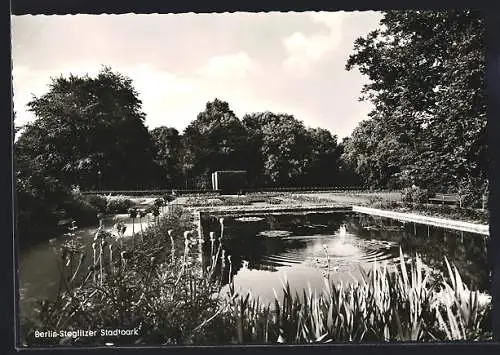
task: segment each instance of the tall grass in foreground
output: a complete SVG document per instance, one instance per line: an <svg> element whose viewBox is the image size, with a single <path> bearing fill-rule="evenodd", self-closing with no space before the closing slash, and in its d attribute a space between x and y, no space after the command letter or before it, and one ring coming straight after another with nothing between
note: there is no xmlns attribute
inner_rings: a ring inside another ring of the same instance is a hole
<svg viewBox="0 0 500 355"><path fill-rule="evenodd" d="M181 211L174 211L144 230L144 238L139 244L123 238L123 230L119 225L117 234L96 233L92 266L79 277L75 277L84 255L61 254L61 289L55 300L43 302L38 318L30 323L35 330L117 329L138 328L141 336L112 338L36 339L28 332L24 334L25 345L80 344L84 345L171 344L291 343L386 341L491 340L490 300L477 292L471 291L464 285L456 268L445 261L448 267L448 276L436 279L424 269L418 256L407 266L402 256L395 270L376 264L367 272L362 271L362 279L356 284L336 284L325 277L324 292L310 289L292 294L291 287L287 281L282 282L283 296L268 305L250 296L237 294L231 275L234 266L222 247L224 225L221 219L221 235L210 234L210 252L208 266L200 259L203 241L197 236L189 216ZM225 268L229 269L230 280L227 295L223 290L222 274Z"/></svg>
<svg viewBox="0 0 500 355"><path fill-rule="evenodd" d="M54 299L42 302L36 317L24 324L23 343L29 346L67 344L95 345L110 343L121 345L132 344L168 344L193 343L197 339L206 337L204 322L220 312L221 308L217 295L222 285L208 272L200 274L201 267L198 263L198 240L191 229L192 225L189 216L179 211L175 211L143 231L143 241L134 244L132 238L123 238L123 227L118 225L116 235L98 230L89 256L79 252L77 247L74 254L69 255L65 246L57 253L61 274L60 290ZM33 335L34 330L118 329L139 329L139 337L102 338L35 339ZM78 266L79 271L74 271L76 260L90 258L91 264L88 269Z"/></svg>
<svg viewBox="0 0 500 355"><path fill-rule="evenodd" d="M347 285L336 284L325 278L324 292L320 293L310 288L299 293L292 294L288 281L283 283L283 297L270 305L262 304L249 295L237 299L232 310L235 326L242 342L266 343L270 342L289 343L382 341L437 341L460 340L491 340L490 298L475 291L471 291L463 284L456 268L452 268L446 260L449 272L448 279L432 280L430 274L426 273L418 256L407 267L401 255L399 267L390 272L387 267L375 265L368 273L364 273L361 282Z"/></svg>

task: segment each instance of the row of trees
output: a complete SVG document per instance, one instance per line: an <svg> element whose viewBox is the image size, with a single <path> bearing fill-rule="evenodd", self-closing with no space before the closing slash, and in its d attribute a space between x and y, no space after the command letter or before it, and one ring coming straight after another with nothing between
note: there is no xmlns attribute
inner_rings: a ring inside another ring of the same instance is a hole
<svg viewBox="0 0 500 355"><path fill-rule="evenodd" d="M26 125L15 144L16 167L19 188L33 184L36 176L67 186L76 185L83 189L141 189L154 187L167 188L210 188L212 171L232 169L247 170L249 184L255 186L311 186L347 183L350 178L343 170L340 161L342 146L337 143L337 138L327 130L306 128L302 122L290 115L267 112L247 114L240 120L230 108L228 103L217 99L207 103L205 108L181 135L175 128L163 126L148 131L144 123L145 117L141 110L141 103L130 79L105 67L95 78L70 76L53 79L49 91L41 97L34 97L28 106L38 119Z"/></svg>
<svg viewBox="0 0 500 355"><path fill-rule="evenodd" d="M163 168L162 175L167 178L164 184L170 186L179 186L183 178L186 187L209 188L211 172L218 170L246 170L249 184L254 187L273 186L324 186L349 183L350 177L344 169L340 161L342 146L337 143L337 138L327 130L306 128L302 122L290 115L267 112L246 114L241 120L237 117L226 102L217 99L207 103L205 109L185 130L181 136L174 128L160 127L151 131L156 147L155 161Z"/></svg>

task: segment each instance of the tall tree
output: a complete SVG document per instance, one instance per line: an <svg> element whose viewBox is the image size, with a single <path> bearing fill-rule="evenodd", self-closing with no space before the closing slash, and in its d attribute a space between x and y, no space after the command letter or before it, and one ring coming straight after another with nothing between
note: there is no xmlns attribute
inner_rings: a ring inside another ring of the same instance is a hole
<svg viewBox="0 0 500 355"><path fill-rule="evenodd" d="M204 111L200 112L197 117L185 130L183 136L185 156L183 160L184 169L186 173L190 173L195 179L194 183L196 187L202 188L206 188L210 187L211 180L210 175L213 171L220 170L234 170L246 168L245 156L246 148L246 132L244 127L239 119L229 107L228 103L217 99L207 103Z"/></svg>
<svg viewBox="0 0 500 355"><path fill-rule="evenodd" d="M345 143L343 155L343 159L349 163L357 174L363 178L365 186L374 188L379 187L403 187L400 185L408 182L402 180L400 166L403 162L405 155L405 146L400 144L391 132L387 131L383 120L374 117L371 119L362 121L354 130L349 139Z"/></svg>
<svg viewBox="0 0 500 355"><path fill-rule="evenodd" d="M353 138L351 137L344 137L341 142L337 146L337 153L339 157L338 162L338 174L337 185L345 187L354 186L358 187L366 184L360 176L356 171L357 165L348 157L349 151L349 147Z"/></svg>
<svg viewBox="0 0 500 355"><path fill-rule="evenodd" d="M364 86L362 99L370 100L375 106L371 125L377 128L374 132L363 122L351 143L349 155L358 160L358 171L365 170L365 178L376 175L376 170L388 165L393 167L388 173L400 181L411 180L420 185L435 190L453 190L481 188L486 180L487 163L486 154L486 107L484 93L485 55L485 34L484 21L479 12L472 11L390 11L385 13L380 28L355 41L354 52L348 59L346 70L356 68L371 80ZM389 151L383 147L390 144L395 154L375 156L381 165L372 166L366 162L362 147L362 141L372 139L374 152ZM381 177L375 182L380 185L386 185L390 179ZM379 139L378 132L383 132L384 139Z"/></svg>
<svg viewBox="0 0 500 355"><path fill-rule="evenodd" d="M340 153L337 144L337 138L327 130L319 128L306 128L303 123L291 115L285 114L277 114L270 112L245 114L242 120L248 135L248 145L251 151L248 158L250 175L255 181L255 185L295 186L331 186L339 183Z"/></svg>
<svg viewBox="0 0 500 355"><path fill-rule="evenodd" d="M328 130L320 128L309 128L307 132L310 160L310 166L308 171L304 177L303 185L316 186L330 186L338 184L341 170L340 161L340 152L337 143L337 137L331 134Z"/></svg>
<svg viewBox="0 0 500 355"><path fill-rule="evenodd" d="M153 164L152 148L149 133L144 124L144 115L141 109L141 103L130 79L105 67L93 78L88 76L80 77L74 76L53 78L48 92L40 97L35 97L27 106L36 116L36 120L26 125L24 130L16 143L16 157L21 174L30 174L30 170L34 169L59 180L66 185L76 184L84 188L136 188L149 185Z"/></svg>
<svg viewBox="0 0 500 355"><path fill-rule="evenodd" d="M174 128L162 126L154 129L150 132L154 148L155 162L159 168L159 173L160 175L158 179L162 186L168 186L177 188L182 187L183 180L182 165L181 157L183 153L182 138L178 131Z"/></svg>
<svg viewBox="0 0 500 355"><path fill-rule="evenodd" d="M288 114L276 114L268 112L246 115L243 120L248 131L251 132L250 136L252 141L251 146L255 148L260 144L260 156L253 157L253 160L262 163L262 184L278 186L286 186L297 185L304 182L304 178L312 162L308 144L309 140L306 129L301 121Z"/></svg>
<svg viewBox="0 0 500 355"><path fill-rule="evenodd" d="M263 126L271 122L276 116L270 112L260 112L258 113L248 113L243 116L242 121L247 133L247 145L248 149L247 162L247 172L248 180L251 186L257 186L255 187L263 186L271 180L264 172L264 163L267 158L262 151L263 141L263 137L262 126Z"/></svg>

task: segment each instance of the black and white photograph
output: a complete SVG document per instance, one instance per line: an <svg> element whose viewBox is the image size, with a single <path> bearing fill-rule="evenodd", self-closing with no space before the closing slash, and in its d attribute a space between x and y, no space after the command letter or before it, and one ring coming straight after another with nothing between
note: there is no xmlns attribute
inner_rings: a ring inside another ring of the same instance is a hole
<svg viewBox="0 0 500 355"><path fill-rule="evenodd" d="M147 347L393 343L492 342L492 273L490 229L490 189L486 89L486 22L480 10L437 10L331 11L138 14L11 15L13 107L14 210L16 251L17 345L21 348L70 347Z"/></svg>

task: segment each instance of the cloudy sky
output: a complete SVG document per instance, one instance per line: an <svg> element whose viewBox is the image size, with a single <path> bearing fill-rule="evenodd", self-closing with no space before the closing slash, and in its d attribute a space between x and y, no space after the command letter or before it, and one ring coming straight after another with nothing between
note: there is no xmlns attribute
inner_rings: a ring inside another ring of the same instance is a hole
<svg viewBox="0 0 500 355"><path fill-rule="evenodd" d="M266 13L136 15L14 16L12 20L14 107L17 113L16 127L34 118L24 107L33 95L39 96L47 91L50 77L70 74L96 74L104 64L132 78L142 101L148 127L169 126L182 130L203 110L206 102L216 97L226 101L240 118L247 112L273 111L292 114L310 127L322 127L341 137L348 136L360 120L364 119L371 108L368 103L357 102L361 88L366 79L356 70L347 73L344 68L355 39L376 28L381 17L378 12L292 13Z"/></svg>

